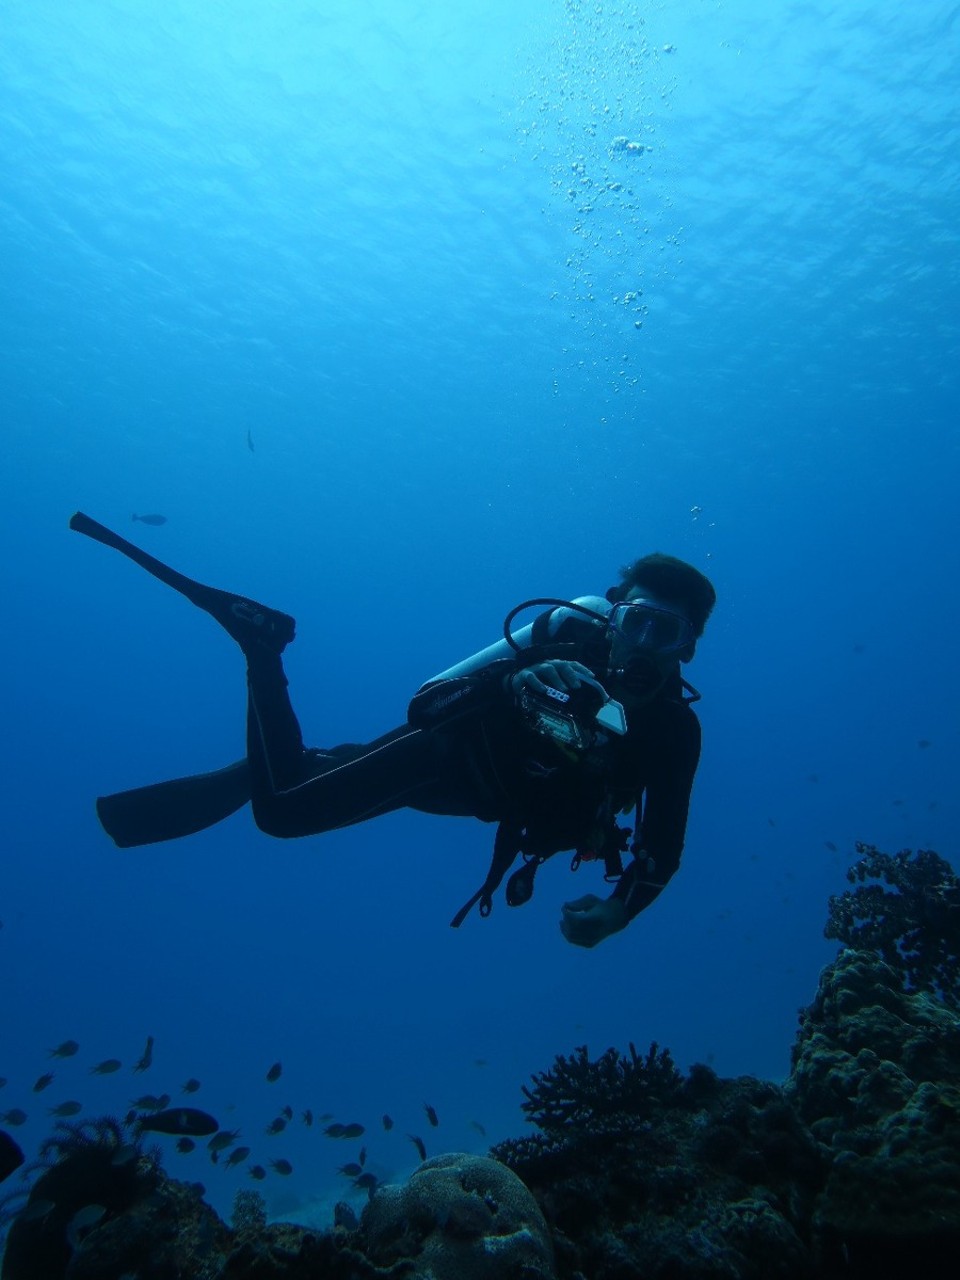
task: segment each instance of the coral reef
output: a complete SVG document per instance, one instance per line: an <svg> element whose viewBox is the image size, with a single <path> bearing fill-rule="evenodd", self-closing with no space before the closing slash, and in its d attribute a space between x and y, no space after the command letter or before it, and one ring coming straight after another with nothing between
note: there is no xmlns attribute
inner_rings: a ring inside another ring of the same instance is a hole
<svg viewBox="0 0 960 1280"><path fill-rule="evenodd" d="M822 1180L822 1163L816 1143L775 1085L751 1079L721 1080L707 1066L697 1065L685 1079L655 1043L644 1058L631 1046L627 1058L610 1049L593 1063L582 1048L571 1058L559 1057L551 1071L537 1076L525 1106L541 1133L501 1144L492 1151L522 1178L543 1206L557 1246L559 1275L601 1277L781 1277L785 1280L812 1275L812 1255L804 1234L813 1198Z"/></svg>
<svg viewBox="0 0 960 1280"><path fill-rule="evenodd" d="M904 989L904 968L888 965L875 952L846 950L822 974L815 1002L803 1012L786 1094L830 1157L828 1176L816 1203L813 1225L823 1260L841 1260L853 1271L870 1276L893 1274L897 1260L912 1272L960 1250L960 1015L930 992Z"/></svg>
<svg viewBox="0 0 960 1280"><path fill-rule="evenodd" d="M341 1204L332 1230L316 1231L290 1224L265 1225L264 1203L254 1191L238 1195L230 1228L203 1202L203 1188L168 1180L154 1151L146 1151L112 1118L58 1127L43 1149L29 1198L12 1222L0 1280L134 1280L190 1275L198 1280L384 1280L484 1280L864 1280L901 1280L906 1273L932 1280L955 1275L960 1238L960 882L948 863L930 851L889 855L863 844L848 879L859 887L831 899L826 933L846 946L822 972L814 1000L801 1014L789 1078L782 1086L750 1077L723 1079L701 1064L682 1075L667 1050L608 1049L593 1059L583 1045L533 1076L521 1107L537 1132L500 1143L489 1158L452 1154L426 1161L404 1184L375 1187L359 1221Z"/></svg>
<svg viewBox="0 0 960 1280"><path fill-rule="evenodd" d="M534 1197L520 1179L494 1159L455 1152L425 1161L403 1186L384 1186L364 1209L358 1233L367 1257L378 1266L395 1269L406 1264L411 1275L428 1275L437 1280L554 1280L553 1251L548 1227Z"/></svg>
<svg viewBox="0 0 960 1280"><path fill-rule="evenodd" d="M885 962L900 974L906 988L932 992L953 1009L960 1009L960 880L948 862L931 850L903 850L891 856L870 845L858 842L856 848L860 858L847 873L847 879L861 887L830 899L825 935L859 951L877 950ZM867 880L884 882L888 889L877 883L866 884Z"/></svg>

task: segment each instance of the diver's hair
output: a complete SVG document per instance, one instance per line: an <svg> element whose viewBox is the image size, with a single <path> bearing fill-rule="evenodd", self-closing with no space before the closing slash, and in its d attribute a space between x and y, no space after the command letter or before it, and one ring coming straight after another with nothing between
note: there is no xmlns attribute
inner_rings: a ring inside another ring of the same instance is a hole
<svg viewBox="0 0 960 1280"><path fill-rule="evenodd" d="M682 609L692 622L697 639L702 635L707 620L716 602L716 592L710 581L693 566L675 557L657 552L645 556L621 568L621 583L607 591L606 597L611 603L623 600L632 588L646 588L665 601Z"/></svg>

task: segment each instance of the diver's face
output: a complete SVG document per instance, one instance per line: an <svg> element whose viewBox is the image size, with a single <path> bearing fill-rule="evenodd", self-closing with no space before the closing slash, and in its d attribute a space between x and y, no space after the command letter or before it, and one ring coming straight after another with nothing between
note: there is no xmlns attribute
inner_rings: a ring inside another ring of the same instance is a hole
<svg viewBox="0 0 960 1280"><path fill-rule="evenodd" d="M641 620L640 625L630 628L613 625L610 654L610 668L617 685L621 700L635 706L642 705L654 697L680 661L687 662L692 658L696 642L692 639L678 648L676 644L663 644L662 628L655 625L643 626L642 612L638 611L635 617ZM677 618L680 631L684 630L684 624L692 637L693 631L689 618L679 609L645 588L632 588L625 602L650 605L655 619L657 610L663 611L667 618Z"/></svg>

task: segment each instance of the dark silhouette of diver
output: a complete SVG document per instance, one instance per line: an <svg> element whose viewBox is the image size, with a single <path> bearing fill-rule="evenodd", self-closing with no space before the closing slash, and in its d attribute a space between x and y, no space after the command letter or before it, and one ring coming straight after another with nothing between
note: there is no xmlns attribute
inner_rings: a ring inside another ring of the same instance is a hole
<svg viewBox="0 0 960 1280"><path fill-rule="evenodd" d="M560 929L569 942L589 948L620 929L657 897L680 863L692 785L700 754L700 724L690 705L700 695L680 677L680 664L689 662L716 599L712 584L692 565L657 552L623 569L621 581L602 597L530 600L512 610L504 622L503 639L425 683L410 702L407 723L366 744L344 744L323 750L306 748L289 697L281 655L296 633L294 619L248 599L193 582L80 512L69 526L121 552L216 619L242 649L248 666L247 757L217 772L178 779L97 799L99 821L118 846L129 847L185 836L219 822L249 802L259 829L278 837L307 836L358 823L402 807L498 823L492 862L485 882L451 921L457 927L475 904L487 916L494 893L519 854L523 864L508 878L506 901L517 906L531 898L537 866L560 850L572 850L574 870L582 861L599 860L614 891L605 900L590 894L564 905ZM510 626L522 609L549 606L515 635ZM617 816L635 811L632 829L618 825Z"/></svg>

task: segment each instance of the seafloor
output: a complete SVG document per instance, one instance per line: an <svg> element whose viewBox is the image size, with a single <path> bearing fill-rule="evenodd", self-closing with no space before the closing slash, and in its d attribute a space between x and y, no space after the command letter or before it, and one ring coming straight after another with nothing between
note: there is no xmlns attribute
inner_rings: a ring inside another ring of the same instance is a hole
<svg viewBox="0 0 960 1280"><path fill-rule="evenodd" d="M523 1091L535 1135L502 1142L485 1157L454 1153L426 1160L404 1184L375 1186L360 1217L342 1205L330 1231L268 1222L256 1191L241 1192L228 1225L204 1201L201 1187L169 1179L158 1159L116 1119L58 1125L27 1199L10 1223L0 1280L271 1280L360 1280L365 1277L465 1280L830 1280L956 1276L960 1267L960 878L932 851L891 855L860 845L860 859L847 876L856 887L831 900L826 933L843 945L801 1017L788 1080L781 1086L748 1076L724 1080L700 1064L683 1076L665 1049L609 1051L592 1060L584 1049L559 1057Z"/></svg>

